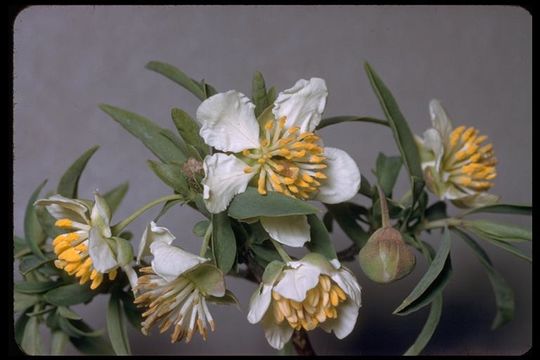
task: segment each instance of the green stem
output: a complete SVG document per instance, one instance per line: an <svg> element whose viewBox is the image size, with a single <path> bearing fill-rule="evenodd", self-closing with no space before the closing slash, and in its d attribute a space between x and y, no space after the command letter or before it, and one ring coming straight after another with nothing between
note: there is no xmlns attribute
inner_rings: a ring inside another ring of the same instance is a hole
<svg viewBox="0 0 540 360"><path fill-rule="evenodd" d="M382 226L383 228L390 227L389 214L386 198L386 196L378 184L377 187L376 185L378 191L380 204L381 212Z"/></svg>
<svg viewBox="0 0 540 360"><path fill-rule="evenodd" d="M272 242L277 251L284 262L288 262L292 261L292 260L283 248L280 243L273 239L270 239Z"/></svg>
<svg viewBox="0 0 540 360"><path fill-rule="evenodd" d="M157 205L162 202L165 202L171 200L182 199L182 196L174 194L176 195L168 195L157 199L148 203L134 212L122 221L111 227L112 234L115 235L119 234L123 229L143 213L147 210Z"/></svg>
<svg viewBox="0 0 540 360"><path fill-rule="evenodd" d="M208 248L209 242L212 235L213 227L213 225L211 221L208 226L204 236L202 245L200 251L200 256L203 257L204 257Z"/></svg>

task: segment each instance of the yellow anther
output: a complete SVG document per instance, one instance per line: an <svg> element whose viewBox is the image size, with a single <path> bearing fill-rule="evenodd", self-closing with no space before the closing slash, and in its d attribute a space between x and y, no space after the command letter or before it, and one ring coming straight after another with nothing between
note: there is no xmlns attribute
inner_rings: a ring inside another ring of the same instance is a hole
<svg viewBox="0 0 540 360"><path fill-rule="evenodd" d="M450 146L453 147L456 145L464 130L465 130L465 126L461 126L455 129L454 129L450 135Z"/></svg>
<svg viewBox="0 0 540 360"><path fill-rule="evenodd" d="M57 255L63 252L71 247L69 243L64 241L64 242L57 243L55 247L54 245L54 251Z"/></svg>
<svg viewBox="0 0 540 360"><path fill-rule="evenodd" d="M453 181L459 185L463 186L467 186L471 184L472 180L470 177L466 176L459 176Z"/></svg>
<svg viewBox="0 0 540 360"><path fill-rule="evenodd" d="M259 176L258 183L258 190L259 194L264 195L268 194L267 193L265 186L266 182L265 181L266 175L266 171L262 170Z"/></svg>
<svg viewBox="0 0 540 360"><path fill-rule="evenodd" d="M280 146L284 146L292 142L293 140L294 142L294 139L289 137L285 137L287 138L281 138L278 142L278 143Z"/></svg>
<svg viewBox="0 0 540 360"><path fill-rule="evenodd" d="M273 128L274 122L273 120L270 120L266 122L265 126L264 126L266 130L271 130Z"/></svg>
<svg viewBox="0 0 540 360"><path fill-rule="evenodd" d="M295 180L294 178L288 177L284 177L282 180L283 183L287 185L289 185L294 184Z"/></svg>
<svg viewBox="0 0 540 360"><path fill-rule="evenodd" d="M246 149L242 151L242 155L247 156L248 156L252 153L251 152L249 149Z"/></svg>
<svg viewBox="0 0 540 360"><path fill-rule="evenodd" d="M484 135L477 137L476 141L475 139L475 144L479 145L480 144L486 140L487 140L488 137Z"/></svg>
<svg viewBox="0 0 540 360"><path fill-rule="evenodd" d="M267 139L262 139L260 143L262 147L267 147L269 143L269 140Z"/></svg>
<svg viewBox="0 0 540 360"><path fill-rule="evenodd" d="M81 284L81 285L85 283L89 280L90 276L90 272L86 272L80 279L79 284Z"/></svg>
<svg viewBox="0 0 540 360"><path fill-rule="evenodd" d="M66 265L67 263L65 261L59 260L55 260L54 263L55 267L60 268L58 269L63 269Z"/></svg>
<svg viewBox="0 0 540 360"><path fill-rule="evenodd" d="M263 164L266 162L265 158L259 158L257 161L258 163L262 165Z"/></svg>
<svg viewBox="0 0 540 360"><path fill-rule="evenodd" d="M484 154L492 151L493 149L493 145L491 144L489 144L484 146L479 149L479 152Z"/></svg>
<svg viewBox="0 0 540 360"><path fill-rule="evenodd" d="M311 176L305 173L302 175L302 179L307 182L310 183L312 183L314 180Z"/></svg>
<svg viewBox="0 0 540 360"><path fill-rule="evenodd" d="M292 193L297 193L299 192L298 188L294 185L289 185L288 188Z"/></svg>
<svg viewBox="0 0 540 360"><path fill-rule="evenodd" d="M94 280L99 273L98 272L96 269L93 269L91 273L90 278L92 280Z"/></svg>
<svg viewBox="0 0 540 360"><path fill-rule="evenodd" d="M80 262L76 262L72 263L68 263L64 268L65 271L68 272L69 275L73 275L79 268L80 264Z"/></svg>
<svg viewBox="0 0 540 360"><path fill-rule="evenodd" d="M462 135L461 138L463 142L467 142L469 139L476 131L473 127L469 127Z"/></svg>
<svg viewBox="0 0 540 360"><path fill-rule="evenodd" d="M249 166L247 166L243 169L244 173L246 173L247 174L252 172L253 170L253 168Z"/></svg>
<svg viewBox="0 0 540 360"><path fill-rule="evenodd" d="M292 152L292 156L295 158L301 158L305 156L306 155L306 151L305 150L302 150L298 151L294 151Z"/></svg>
<svg viewBox="0 0 540 360"><path fill-rule="evenodd" d="M103 274L99 273L98 273L93 280L93 281L90 287L92 290L95 289L102 283L103 279Z"/></svg>
<svg viewBox="0 0 540 360"><path fill-rule="evenodd" d="M73 221L69 219L65 218L64 219L60 219L55 222L55 226L61 228L71 228L73 224Z"/></svg>
<svg viewBox="0 0 540 360"><path fill-rule="evenodd" d="M81 260L81 258L79 254L75 249L71 248L69 248L61 253L58 257L60 260L64 260L68 262L76 262Z"/></svg>
<svg viewBox="0 0 540 360"><path fill-rule="evenodd" d="M286 157L290 155L291 153L289 149L285 148L280 148L279 151L279 155Z"/></svg>
<svg viewBox="0 0 540 360"><path fill-rule="evenodd" d="M306 182L300 179L299 178L296 182L296 186L297 185L301 187L309 187L310 185Z"/></svg>
<svg viewBox="0 0 540 360"><path fill-rule="evenodd" d="M314 174L315 177L319 179L327 179L327 177L324 173L320 172L318 172Z"/></svg>
<svg viewBox="0 0 540 360"><path fill-rule="evenodd" d="M108 277L111 281L115 279L117 275L117 270L116 269L112 270L112 271L108 273Z"/></svg>
<svg viewBox="0 0 540 360"><path fill-rule="evenodd" d="M294 134L300 130L300 128L296 126L293 126L291 127L287 130L289 134L292 134L290 135Z"/></svg>
<svg viewBox="0 0 540 360"><path fill-rule="evenodd" d="M284 128L287 118L286 116L283 116L279 118L278 122L279 124L279 128L282 129Z"/></svg>
<svg viewBox="0 0 540 360"><path fill-rule="evenodd" d="M456 153L455 154L454 156L457 161L460 161L466 158L467 156L466 152L463 150L461 150Z"/></svg>
<svg viewBox="0 0 540 360"><path fill-rule="evenodd" d="M309 158L309 162L312 163L320 163L324 161L325 159L326 158L319 156L313 155Z"/></svg>

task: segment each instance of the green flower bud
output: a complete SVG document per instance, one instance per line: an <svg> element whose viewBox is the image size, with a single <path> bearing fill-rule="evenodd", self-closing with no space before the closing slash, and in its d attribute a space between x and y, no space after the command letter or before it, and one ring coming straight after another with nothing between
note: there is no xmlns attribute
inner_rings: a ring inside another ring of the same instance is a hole
<svg viewBox="0 0 540 360"><path fill-rule="evenodd" d="M389 283L402 278L410 273L413 269L415 265L415 256L405 243L399 231L391 227L383 227L374 232L366 244L361 250L359 254L359 262L362 269L367 276L372 280L379 283Z"/></svg>

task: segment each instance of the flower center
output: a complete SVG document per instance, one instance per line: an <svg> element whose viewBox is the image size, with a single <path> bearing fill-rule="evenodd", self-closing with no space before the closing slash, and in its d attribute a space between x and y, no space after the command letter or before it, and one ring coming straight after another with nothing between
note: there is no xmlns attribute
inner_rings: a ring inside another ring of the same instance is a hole
<svg viewBox="0 0 540 360"><path fill-rule="evenodd" d="M198 330L205 341L207 337L207 322L213 332L215 328L215 323L208 309L205 298L191 281L181 276L170 283L154 273L151 267L140 268L140 272L148 274L138 278L138 283L134 290L140 294L134 301L140 307L147 306L148 310L142 314L145 320L141 325L143 334L148 335L149 330L158 322L162 323L158 326L161 334L174 325L174 329L171 338L171 343L180 341L185 337L186 343L190 342L194 331Z"/></svg>
<svg viewBox="0 0 540 360"><path fill-rule="evenodd" d="M460 186L468 188L474 191L488 191L493 185L492 181L496 176L495 166L498 160L494 156L492 144L482 145L488 136L478 136L478 131L472 127L467 128L460 126L452 131L449 139L448 150L443 160L443 170L449 173L449 180Z"/></svg>
<svg viewBox="0 0 540 360"><path fill-rule="evenodd" d="M80 279L79 284L83 284L92 279L91 289L97 288L103 281L103 274L94 269L92 260L88 253L88 229L91 228L87 225L74 222L69 219L61 219L55 222L55 226L64 229L68 228L81 230L76 231L59 235L53 241L54 251L58 258L54 263L57 268L62 269L70 275L74 275ZM117 273L116 269L108 273L109 280L115 280Z"/></svg>
<svg viewBox="0 0 540 360"><path fill-rule="evenodd" d="M273 303L273 313L277 322L280 323L286 319L290 326L298 331L302 328L306 330L312 330L316 328L319 323L322 323L329 319L337 318L337 308L339 304L347 299L347 297L343 290L326 275L320 275L318 285L307 292L304 300L300 302L285 298L276 292L272 291Z"/></svg>
<svg viewBox="0 0 540 360"><path fill-rule="evenodd" d="M321 184L319 180L325 180L326 176L323 171L327 166L323 155L324 149L320 144L320 138L312 132L299 133L299 127L292 127L285 129L286 117L285 116L277 120L270 120L266 122L260 142L261 148L245 150L241 153L253 161L254 165L244 168L245 173L258 172L257 186L259 194L264 195L269 191L277 191L296 198L307 199L316 191Z"/></svg>

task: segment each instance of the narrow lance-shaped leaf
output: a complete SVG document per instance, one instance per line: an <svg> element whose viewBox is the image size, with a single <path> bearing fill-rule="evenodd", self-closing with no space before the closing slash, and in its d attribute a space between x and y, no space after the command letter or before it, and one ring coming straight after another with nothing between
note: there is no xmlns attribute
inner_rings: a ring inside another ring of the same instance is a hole
<svg viewBox="0 0 540 360"><path fill-rule="evenodd" d="M379 153L376 162L376 171L378 182L384 192L386 196L391 197L392 191L394 187L401 169L402 163L401 157L397 156L393 156L387 157L384 153Z"/></svg>
<svg viewBox="0 0 540 360"><path fill-rule="evenodd" d="M90 290L88 285L80 285L77 283L65 285L52 289L43 295L43 299L48 302L55 305L62 306L69 306L78 304L86 302L93 298L97 293L97 292Z"/></svg>
<svg viewBox="0 0 540 360"><path fill-rule="evenodd" d="M123 199L129 188L129 186L127 182L121 184L104 194L103 196L106 202L109 206L111 214L114 214Z"/></svg>
<svg viewBox="0 0 540 360"><path fill-rule="evenodd" d="M37 317L30 317L25 326L23 336L21 340L21 349L29 355L39 355L43 353L41 338L41 335L39 331L39 321Z"/></svg>
<svg viewBox="0 0 540 360"><path fill-rule="evenodd" d="M146 64L146 68L153 71L157 72L173 81L181 86L190 92L202 101L206 99L207 95L204 88L205 86L192 79L183 72L177 68L169 64L161 62L155 61L151 61Z"/></svg>
<svg viewBox="0 0 540 360"><path fill-rule="evenodd" d="M59 285L59 282L50 281L42 282L25 281L19 282L14 284L14 290L21 293L28 294L39 294L47 291Z"/></svg>
<svg viewBox="0 0 540 360"><path fill-rule="evenodd" d="M32 194L27 204L25 214L24 221L24 225L25 239L29 247L35 255L44 259L44 255L39 247L43 242L46 238L46 234L44 233L38 220L35 211L33 203L37 200L42 188L46 185L47 180L43 181Z"/></svg>
<svg viewBox="0 0 540 360"><path fill-rule="evenodd" d="M326 228L322 221L315 215L308 215L307 217L310 228L310 240L307 244L307 246L311 252L319 253L324 256L329 260L337 259L337 255L336 252Z"/></svg>
<svg viewBox="0 0 540 360"><path fill-rule="evenodd" d="M124 316L121 300L116 293L112 293L109 301L107 313L107 328L110 341L114 350L117 355L130 355L131 353Z"/></svg>
<svg viewBox="0 0 540 360"><path fill-rule="evenodd" d="M268 103L266 87L264 78L262 74L258 71L256 71L253 76L252 81L252 99L255 106L255 116L258 117L264 109L266 109L270 104Z"/></svg>
<svg viewBox="0 0 540 360"><path fill-rule="evenodd" d="M188 144L192 145L198 152L201 157L204 158L204 156L208 154L209 149L207 145L205 144L203 139L199 136L200 125L193 119L184 111L177 108L173 108L171 112L173 122L178 132L183 139Z"/></svg>
<svg viewBox="0 0 540 360"><path fill-rule="evenodd" d="M460 217L476 213L500 213L504 214L527 215L532 215L532 206L527 205L511 204L495 204L493 205L489 205L470 209L464 212Z"/></svg>
<svg viewBox="0 0 540 360"><path fill-rule="evenodd" d="M371 117L349 116L337 116L335 117L323 118L316 128L318 130L320 130L328 126L329 126L346 122L364 122L377 124L385 126L390 126L388 121Z"/></svg>
<svg viewBox="0 0 540 360"><path fill-rule="evenodd" d="M532 240L532 233L525 229L516 226L483 220L468 220L463 222L463 226L480 237L503 242L520 242Z"/></svg>
<svg viewBox="0 0 540 360"><path fill-rule="evenodd" d="M514 317L514 310L515 306L513 290L509 286L508 284L500 274L493 266L487 254L475 240L463 231L454 228L453 231L463 238L467 244L471 247L482 264L485 268L494 292L496 305L496 315L492 324L492 330L498 328L512 320Z"/></svg>
<svg viewBox="0 0 540 360"><path fill-rule="evenodd" d="M74 337L70 337L70 342L81 352L85 354L94 355L110 355L114 354L111 344L102 336L96 337L84 337L78 338ZM80 320L75 322L76 326L81 330L87 332L91 332L94 330L83 321Z"/></svg>
<svg viewBox="0 0 540 360"><path fill-rule="evenodd" d="M214 254L215 262L218 268L222 270L225 275L234 265L236 254L236 240L231 225L230 219L225 211L220 213L212 215L212 253Z"/></svg>
<svg viewBox="0 0 540 360"><path fill-rule="evenodd" d="M190 191L186 180L182 172L181 166L177 164L165 164L150 160L147 161L151 169L164 183L172 188L186 198L190 198Z"/></svg>
<svg viewBox="0 0 540 360"><path fill-rule="evenodd" d="M52 332L51 341L51 355L62 355L64 354L64 350L69 338L67 334L64 332L60 330L56 330Z"/></svg>
<svg viewBox="0 0 540 360"><path fill-rule="evenodd" d="M168 162L177 161L181 163L187 159L180 149L161 133L162 128L150 120L142 116L117 107L105 104L102 104L98 106L114 120L136 137L163 162Z"/></svg>
<svg viewBox="0 0 540 360"><path fill-rule="evenodd" d="M66 171L61 178L58 185L57 189L57 193L68 198L78 198L78 183L81 176L88 162L95 152L98 150L99 146L96 145L86 151L77 159L74 162Z"/></svg>
<svg viewBox="0 0 540 360"><path fill-rule="evenodd" d="M405 315L418 310L431 302L435 296L443 290L449 280L451 273L450 253L451 241L448 229L444 228L442 241L436 254L428 269L417 285L398 307L394 310L393 314L400 315Z"/></svg>

